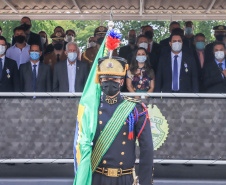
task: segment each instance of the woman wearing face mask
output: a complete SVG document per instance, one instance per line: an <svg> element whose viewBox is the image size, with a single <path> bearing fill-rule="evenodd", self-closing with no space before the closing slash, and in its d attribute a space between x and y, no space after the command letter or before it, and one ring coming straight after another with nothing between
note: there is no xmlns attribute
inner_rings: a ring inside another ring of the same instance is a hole
<svg viewBox="0 0 226 185"><path fill-rule="evenodd" d="M47 35L45 31L41 31L38 33L41 37L41 38L43 46L43 51L45 52L48 45L48 39Z"/></svg>
<svg viewBox="0 0 226 185"><path fill-rule="evenodd" d="M126 80L127 88L129 92L153 92L155 84L154 81L155 76L153 68L151 67L147 51L143 48L138 48L135 52L133 58L132 57L130 68L127 73Z"/></svg>

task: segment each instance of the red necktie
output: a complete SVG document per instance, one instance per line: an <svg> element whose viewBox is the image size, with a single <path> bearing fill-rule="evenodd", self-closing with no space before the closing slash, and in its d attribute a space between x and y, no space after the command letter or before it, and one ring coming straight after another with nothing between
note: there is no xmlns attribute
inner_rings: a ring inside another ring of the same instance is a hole
<svg viewBox="0 0 226 185"><path fill-rule="evenodd" d="M150 43L148 43L148 45L147 52L150 53Z"/></svg>

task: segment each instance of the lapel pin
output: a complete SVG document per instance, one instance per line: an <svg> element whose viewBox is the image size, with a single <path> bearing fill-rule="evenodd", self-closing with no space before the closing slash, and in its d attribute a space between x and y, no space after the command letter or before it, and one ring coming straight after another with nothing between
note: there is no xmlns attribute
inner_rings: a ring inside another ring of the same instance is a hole
<svg viewBox="0 0 226 185"><path fill-rule="evenodd" d="M7 74L7 78L10 78L10 70L8 69L6 69Z"/></svg>
<svg viewBox="0 0 226 185"><path fill-rule="evenodd" d="M188 67L187 63L184 63L184 67L186 68L185 70L186 74L188 71Z"/></svg>

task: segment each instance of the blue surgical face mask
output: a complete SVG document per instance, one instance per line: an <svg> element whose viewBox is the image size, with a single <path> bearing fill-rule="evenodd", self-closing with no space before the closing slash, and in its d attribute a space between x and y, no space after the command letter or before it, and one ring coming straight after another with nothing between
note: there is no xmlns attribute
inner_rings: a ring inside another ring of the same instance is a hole
<svg viewBox="0 0 226 185"><path fill-rule="evenodd" d="M192 28L193 27L186 27L185 30L185 34L187 35L191 35L193 31Z"/></svg>
<svg viewBox="0 0 226 185"><path fill-rule="evenodd" d="M205 46L205 42L196 42L196 49L199 50L204 50Z"/></svg>
<svg viewBox="0 0 226 185"><path fill-rule="evenodd" d="M39 59L40 55L39 52L30 52L30 58L35 61Z"/></svg>
<svg viewBox="0 0 226 185"><path fill-rule="evenodd" d="M136 60L140 63L144 63L147 59L147 57L145 56L136 56Z"/></svg>
<svg viewBox="0 0 226 185"><path fill-rule="evenodd" d="M73 52L69 53L68 52L68 57L69 61L74 62L77 58L77 53Z"/></svg>

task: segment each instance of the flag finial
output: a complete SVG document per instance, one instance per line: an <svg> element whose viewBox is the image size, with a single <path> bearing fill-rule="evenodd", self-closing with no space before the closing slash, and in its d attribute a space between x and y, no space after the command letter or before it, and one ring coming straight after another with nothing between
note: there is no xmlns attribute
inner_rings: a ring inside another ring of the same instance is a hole
<svg viewBox="0 0 226 185"><path fill-rule="evenodd" d="M113 9L111 9L110 17L110 21L108 23L108 29L111 31L112 30L114 26L113 17Z"/></svg>

